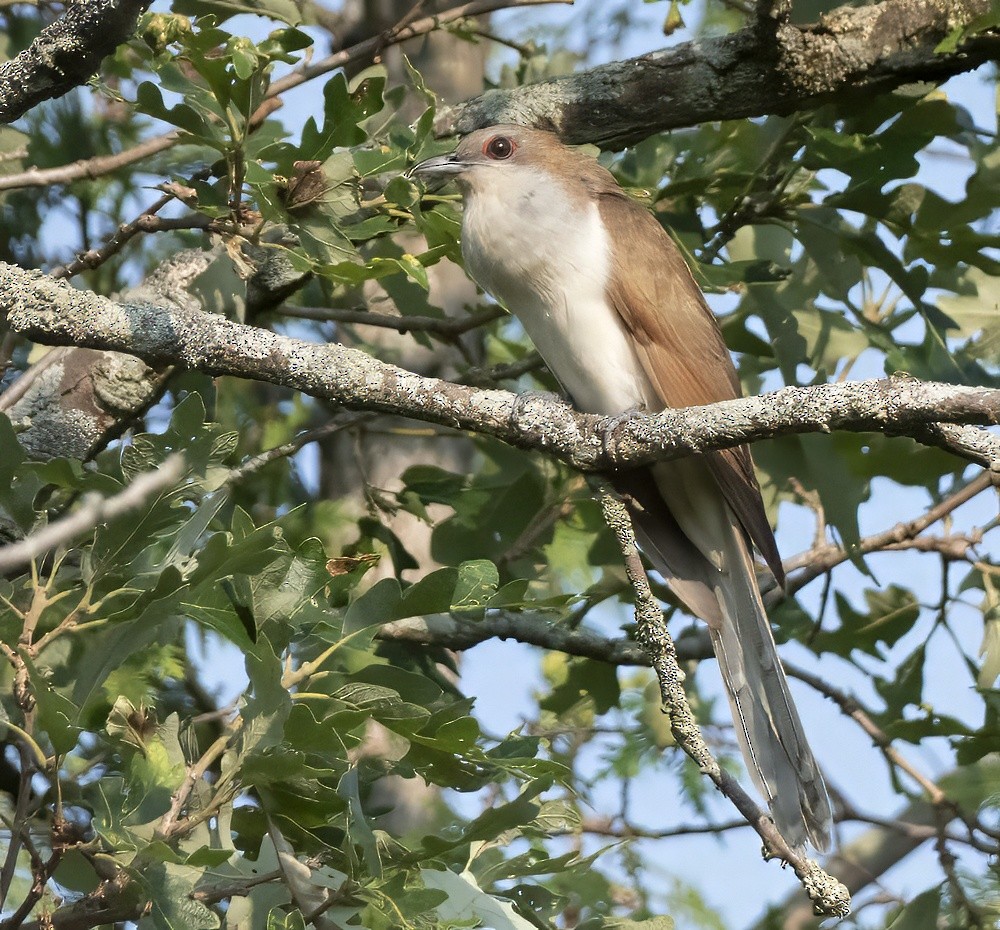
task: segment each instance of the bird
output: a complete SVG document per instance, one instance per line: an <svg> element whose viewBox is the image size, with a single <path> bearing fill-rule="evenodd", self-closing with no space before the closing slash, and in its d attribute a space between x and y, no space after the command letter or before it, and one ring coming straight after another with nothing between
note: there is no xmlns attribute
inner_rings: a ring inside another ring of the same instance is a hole
<svg viewBox="0 0 1000 930"><path fill-rule="evenodd" d="M707 404L743 396L740 382L717 320L673 240L653 214L621 188L611 173L589 154L562 143L555 133L519 125L499 124L468 133L453 152L425 159L406 171L408 178L455 180L463 201L461 248L466 270L480 287L515 315L571 401L584 412L612 416ZM759 552L779 585L785 576L747 445L614 472L611 482L628 505L641 549L687 610L707 623L734 720L736 737L752 780L768 804L774 824L791 847L803 850L807 842L820 852L829 849L832 817L826 786L789 691L758 585L754 551Z"/></svg>

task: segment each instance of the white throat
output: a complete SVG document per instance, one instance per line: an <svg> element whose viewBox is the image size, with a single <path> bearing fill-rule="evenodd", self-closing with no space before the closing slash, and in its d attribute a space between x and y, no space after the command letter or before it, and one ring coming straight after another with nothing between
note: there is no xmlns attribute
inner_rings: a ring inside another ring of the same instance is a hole
<svg viewBox="0 0 1000 930"><path fill-rule="evenodd" d="M614 414L641 407L656 407L655 393L642 370L619 315L609 304L606 294L611 265L610 241L595 200L571 197L558 181L527 166L484 167L482 176L470 178L463 219L462 248L468 270L479 284L516 314L551 370L581 409L594 413Z"/></svg>

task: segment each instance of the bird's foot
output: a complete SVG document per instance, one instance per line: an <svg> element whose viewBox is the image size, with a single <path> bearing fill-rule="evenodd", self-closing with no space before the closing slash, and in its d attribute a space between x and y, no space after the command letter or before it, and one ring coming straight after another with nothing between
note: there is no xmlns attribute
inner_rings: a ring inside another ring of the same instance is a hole
<svg viewBox="0 0 1000 930"><path fill-rule="evenodd" d="M648 411L644 404L638 404L609 418L607 424L602 432L602 450L605 457L614 461L617 454L617 447L616 432L622 424L638 413L644 413Z"/></svg>

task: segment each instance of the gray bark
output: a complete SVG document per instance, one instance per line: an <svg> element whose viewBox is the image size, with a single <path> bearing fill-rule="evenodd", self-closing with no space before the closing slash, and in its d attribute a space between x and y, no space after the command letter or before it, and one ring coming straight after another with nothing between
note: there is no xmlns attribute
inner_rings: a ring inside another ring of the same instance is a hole
<svg viewBox="0 0 1000 930"><path fill-rule="evenodd" d="M1000 55L1000 37L989 32L964 40L953 54L938 54L935 49L952 31L989 12L991 0L888 0L860 7L839 7L813 24L797 24L765 16L739 32L719 38L695 41L635 58L600 66L582 73L512 89L496 89L442 112L436 128L440 134L465 133L494 123L513 122L553 130L568 142L619 146L648 137L658 131L710 121L778 114L813 108L830 101L863 100L908 83L938 81L973 68Z"/></svg>
<svg viewBox="0 0 1000 930"><path fill-rule="evenodd" d="M49 352L0 396L0 411L7 415L19 430L19 439L30 456L40 460L62 456L87 459L119 435L161 396L172 370L169 363L149 365L134 356L100 348L87 348L76 342ZM211 251L184 250L160 265L140 285L125 292L120 299L126 302L147 303L171 309L198 311L199 303L187 290L216 257ZM260 250L260 269L247 283L246 311L251 316L277 304L307 279L289 266L279 250Z"/></svg>
<svg viewBox="0 0 1000 930"><path fill-rule="evenodd" d="M544 450L584 470L606 470L727 447L772 436L843 429L925 437L936 423L1000 425L1000 390L917 381L909 378L785 388L770 394L646 416L640 414L606 417L578 413L564 403L538 395L519 396L506 391L478 389L415 374L338 344L319 345L285 337L260 328L234 323L214 314L145 303L118 303L53 280L42 273L0 263L0 311L12 329L43 344L68 345L130 353L151 365L178 365L214 375L229 375L276 384L357 409L400 414L433 423L492 435L513 445ZM990 467L1000 460L1000 438L972 428L981 450L977 460Z"/></svg>
<svg viewBox="0 0 1000 930"><path fill-rule="evenodd" d="M102 59L111 53L134 32L138 18L150 5L151 0L75 0L68 4L64 16L44 29L29 47L12 59L0 65L0 123L11 123L42 101L60 96L77 86L84 84L98 68Z"/></svg>

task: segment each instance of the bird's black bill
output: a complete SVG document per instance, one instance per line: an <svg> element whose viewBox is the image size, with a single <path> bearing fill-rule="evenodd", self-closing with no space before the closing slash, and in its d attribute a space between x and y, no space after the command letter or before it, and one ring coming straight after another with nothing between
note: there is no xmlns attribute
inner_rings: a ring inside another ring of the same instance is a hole
<svg viewBox="0 0 1000 930"><path fill-rule="evenodd" d="M411 179L415 177L428 178L440 177L444 178L461 173L465 168L464 164L458 160L454 152L449 154L431 157L412 166L404 173L404 177Z"/></svg>

